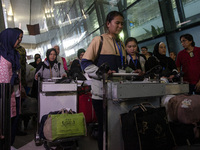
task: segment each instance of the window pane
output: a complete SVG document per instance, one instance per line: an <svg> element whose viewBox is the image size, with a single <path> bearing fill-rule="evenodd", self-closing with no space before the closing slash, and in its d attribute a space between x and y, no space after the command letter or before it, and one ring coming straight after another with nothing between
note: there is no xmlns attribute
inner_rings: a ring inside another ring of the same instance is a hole
<svg viewBox="0 0 200 150"><path fill-rule="evenodd" d="M86 21L88 30L87 32L90 33L94 31L95 29L99 28L99 23L98 23L96 11L93 11L89 16Z"/></svg>
<svg viewBox="0 0 200 150"><path fill-rule="evenodd" d="M91 5L94 1L95 0L81 0L83 4L83 8L85 12Z"/></svg>
<svg viewBox="0 0 200 150"><path fill-rule="evenodd" d="M137 1L138 0L127 0L127 6L128 6Z"/></svg>
<svg viewBox="0 0 200 150"><path fill-rule="evenodd" d="M105 11L105 15L106 17L108 13L112 11L118 11L118 8L115 4L114 6L110 4L107 4L103 3L104 13Z"/></svg>
<svg viewBox="0 0 200 150"><path fill-rule="evenodd" d="M200 16L199 18L200 14L200 8L199 10L200 2L199 0L182 0L183 4L184 12L185 12L185 16L186 20L185 20L186 22L189 21L188 24L194 23L200 21Z"/></svg>
<svg viewBox="0 0 200 150"><path fill-rule="evenodd" d="M147 0L145 1L141 1L137 3L127 11L127 27L129 34L130 32L129 36L135 37L139 41L155 36L156 36L164 32L163 29L163 25L158 2L157 0Z"/></svg>

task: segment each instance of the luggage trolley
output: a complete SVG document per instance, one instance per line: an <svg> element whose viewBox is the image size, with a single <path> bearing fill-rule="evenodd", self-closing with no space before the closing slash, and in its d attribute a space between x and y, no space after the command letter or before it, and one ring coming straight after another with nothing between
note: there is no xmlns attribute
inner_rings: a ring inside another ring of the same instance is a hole
<svg viewBox="0 0 200 150"><path fill-rule="evenodd" d="M41 124L41 120L43 116L44 115L48 114L51 112L58 111L64 108L69 108L73 110L71 111L77 112L77 84L73 82L67 83L57 83L58 79L54 78L43 81L42 82L40 78L38 78L38 108L37 127L37 131L35 137L35 142L36 146L38 146L44 144L44 146L47 150L54 146L60 146L64 149L69 148L69 142L77 144L77 139L80 137L72 137L50 141L43 139L40 138L39 133L39 128Z"/></svg>

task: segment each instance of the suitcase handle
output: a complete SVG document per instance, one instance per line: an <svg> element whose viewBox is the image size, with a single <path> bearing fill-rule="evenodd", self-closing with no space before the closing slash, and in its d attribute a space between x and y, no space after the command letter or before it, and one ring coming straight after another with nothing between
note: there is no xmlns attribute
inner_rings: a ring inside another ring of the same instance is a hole
<svg viewBox="0 0 200 150"><path fill-rule="evenodd" d="M148 110L147 109L145 106L147 106L147 105L152 107L153 108L157 108L150 103L148 102L143 102L139 104L137 104L132 106L131 110L129 112L134 110L135 109L140 108L143 112Z"/></svg>
<svg viewBox="0 0 200 150"><path fill-rule="evenodd" d="M145 110L147 109L140 104L136 104L135 106L134 104L129 112L134 110L138 108L139 108L143 111L147 111Z"/></svg>
<svg viewBox="0 0 200 150"><path fill-rule="evenodd" d="M141 105L141 106L146 109L145 105L146 106L151 106L153 108L157 108L155 106L148 102L143 102L139 104Z"/></svg>

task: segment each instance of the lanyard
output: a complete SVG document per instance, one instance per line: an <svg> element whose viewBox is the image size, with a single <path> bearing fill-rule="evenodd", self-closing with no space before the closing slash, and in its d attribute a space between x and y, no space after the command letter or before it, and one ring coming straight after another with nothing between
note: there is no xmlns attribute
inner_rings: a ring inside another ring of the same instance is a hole
<svg viewBox="0 0 200 150"><path fill-rule="evenodd" d="M132 61L135 66L136 70L137 68L137 63L138 61L136 57L136 60L133 60L132 56L129 54L130 57Z"/></svg>
<svg viewBox="0 0 200 150"><path fill-rule="evenodd" d="M123 69L123 55L122 51L121 42L120 43L120 48L117 42L116 43L120 54L121 60L121 66Z"/></svg>

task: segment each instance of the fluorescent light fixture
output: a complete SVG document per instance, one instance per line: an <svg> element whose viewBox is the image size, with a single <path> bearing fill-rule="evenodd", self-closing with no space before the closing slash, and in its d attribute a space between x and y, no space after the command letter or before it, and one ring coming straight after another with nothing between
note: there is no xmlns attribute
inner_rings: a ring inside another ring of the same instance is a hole
<svg viewBox="0 0 200 150"><path fill-rule="evenodd" d="M72 23L68 14L67 15L70 25Z"/></svg>
<svg viewBox="0 0 200 150"><path fill-rule="evenodd" d="M8 11L8 16L13 16L12 8L11 5Z"/></svg>
<svg viewBox="0 0 200 150"><path fill-rule="evenodd" d="M8 16L7 19L8 21L12 21L12 16Z"/></svg>
<svg viewBox="0 0 200 150"><path fill-rule="evenodd" d="M64 0L59 0L61 1L55 1L54 4L59 4L67 2Z"/></svg>
<svg viewBox="0 0 200 150"><path fill-rule="evenodd" d="M85 19L87 18L82 8L82 12Z"/></svg>

